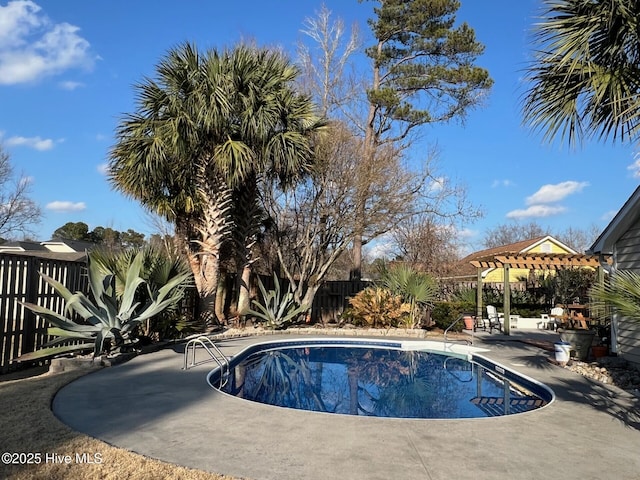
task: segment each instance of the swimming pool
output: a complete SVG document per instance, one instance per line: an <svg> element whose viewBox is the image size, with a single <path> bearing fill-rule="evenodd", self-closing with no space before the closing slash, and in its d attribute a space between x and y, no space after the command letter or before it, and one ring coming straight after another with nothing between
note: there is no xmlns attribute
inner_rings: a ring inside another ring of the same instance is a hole
<svg viewBox="0 0 640 480"><path fill-rule="evenodd" d="M481 356L476 348L429 341L401 341L319 338L264 342L250 346L230 360L229 374L222 377L218 368L208 374L209 384L216 389L222 385L221 391L248 400L271 405L326 413L399 418L473 418L509 415L530 411L545 406L553 400L553 392L541 383L516 373Z"/></svg>

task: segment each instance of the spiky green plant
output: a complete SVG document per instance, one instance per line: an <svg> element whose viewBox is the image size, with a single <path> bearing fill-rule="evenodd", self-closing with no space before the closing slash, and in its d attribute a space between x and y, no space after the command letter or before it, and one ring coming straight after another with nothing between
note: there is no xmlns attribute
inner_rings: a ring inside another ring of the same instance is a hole
<svg viewBox="0 0 640 480"><path fill-rule="evenodd" d="M145 259L141 251L135 257L127 271L122 297L119 301L116 289L116 277L113 273L103 274L102 268L88 258L88 274L89 286L94 302L81 292L72 293L64 285L41 273L41 277L66 301L65 313L76 314L84 320L83 322L68 318L44 307L30 303L22 304L53 325L48 330L48 334L57 337L43 348L19 357L20 360L32 360L74 351L86 351L93 347L94 357L111 350L136 343L136 329L141 323L180 301L183 293L177 286L183 283L190 273L176 275L169 279L166 284L154 292L148 289L148 301L143 305L135 300L137 289L147 283L139 276ZM73 345L59 345L70 341L77 342Z"/></svg>
<svg viewBox="0 0 640 480"><path fill-rule="evenodd" d="M603 283L594 285L589 292L591 300L590 305L590 311L592 316L603 319L609 317L612 308L618 313L630 321L640 322L640 274L632 271L626 271L622 270L616 272Z"/></svg>
<svg viewBox="0 0 640 480"><path fill-rule="evenodd" d="M295 322L295 320L309 309L304 306L298 305L294 298L294 296L289 287L286 292L282 290L277 276L274 273L274 289L267 291L261 280L258 280L258 284L262 297L262 301L253 300L252 302L256 310L250 308L246 313L263 321L266 328L275 329L283 329Z"/></svg>
<svg viewBox="0 0 640 480"><path fill-rule="evenodd" d="M151 246L146 246L142 248L132 248L120 251L100 249L89 252L90 259L104 275L113 273L115 277L116 296L119 300L123 296L128 270L136 257L140 252L143 256L143 261L140 276L146 284L147 289L137 289L136 300L144 305L150 298L147 292L156 292L172 278L178 275L184 275L185 280L174 288L183 292L194 284L190 267L184 256L175 251L171 252L164 249ZM195 331L201 324L195 319L188 318L180 315L178 303L167 307L164 311L145 322L144 335L165 338Z"/></svg>
<svg viewBox="0 0 640 480"><path fill-rule="evenodd" d="M393 293L402 297L403 301L410 305L410 311L405 325L409 328L413 328L419 324L420 318L425 308L432 305L436 298L438 290L435 280L428 274L416 271L406 264L400 263L388 268L385 265L381 267L379 284Z"/></svg>

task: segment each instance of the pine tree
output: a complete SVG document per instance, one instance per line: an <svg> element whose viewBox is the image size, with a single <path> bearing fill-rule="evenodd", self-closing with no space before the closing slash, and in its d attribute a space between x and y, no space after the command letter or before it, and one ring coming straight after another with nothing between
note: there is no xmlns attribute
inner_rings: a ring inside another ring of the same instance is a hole
<svg viewBox="0 0 640 480"><path fill-rule="evenodd" d="M457 0L369 0L378 3L374 8L375 18L368 20L376 41L365 52L372 61L372 81L367 91L368 111L364 128L365 142L360 171L359 199L356 209L362 227L354 242L354 265L351 274L353 280L361 277L362 246L368 241L364 236L364 215L367 199L370 195L367 179L378 155L399 153L407 146L410 132L416 127L463 118L469 110L479 105L493 83L487 70L475 65L485 46L476 41L474 31L465 22L457 26L455 14L461 5Z"/></svg>

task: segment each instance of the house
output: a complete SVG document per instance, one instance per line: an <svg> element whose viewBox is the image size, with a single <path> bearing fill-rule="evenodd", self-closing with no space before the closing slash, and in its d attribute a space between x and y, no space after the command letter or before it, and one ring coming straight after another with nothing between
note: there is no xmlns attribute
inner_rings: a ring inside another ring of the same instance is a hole
<svg viewBox="0 0 640 480"><path fill-rule="evenodd" d="M549 235L548 235L483 250L475 252L460 260L457 278L461 279L467 276L469 280L476 280L478 277L477 267L473 266L473 262L482 262L488 259L492 259L498 256L509 255L554 254L577 254L576 251ZM504 268L488 267L482 270L481 275L483 283L500 283L504 282ZM522 268L511 268L509 271L509 282L514 283L518 281L522 278L528 278L531 272L530 269Z"/></svg>
<svg viewBox="0 0 640 480"><path fill-rule="evenodd" d="M603 267L611 274L623 270L640 273L640 187L638 187L614 217L587 252L599 256ZM640 323L625 318L614 314L612 321L611 350L631 362L640 366ZM606 256L611 256L613 264L609 265L605 262Z"/></svg>
<svg viewBox="0 0 640 480"><path fill-rule="evenodd" d="M33 256L51 259L73 261L82 261L86 260L86 252L96 247L96 244L89 242L64 239L54 239L41 242L31 241L20 241L10 242L0 245L0 254L16 254L26 256Z"/></svg>

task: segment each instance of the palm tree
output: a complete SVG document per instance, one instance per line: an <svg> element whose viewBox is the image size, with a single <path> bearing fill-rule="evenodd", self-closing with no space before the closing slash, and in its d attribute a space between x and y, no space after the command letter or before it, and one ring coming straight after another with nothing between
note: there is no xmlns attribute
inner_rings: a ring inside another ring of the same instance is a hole
<svg viewBox="0 0 640 480"><path fill-rule="evenodd" d="M241 46L229 51L199 53L194 45L184 44L170 51L157 67L157 80L146 79L136 87L138 111L125 117L117 131L117 142L110 155L110 180L116 189L141 202L143 206L174 222L178 241L187 253L200 297L200 309L206 320L212 320L223 243L231 239L234 229L243 242L235 242L244 261L239 264L239 271L250 270L252 245L256 234L256 220L248 223L253 227L238 231L248 218L255 220L254 210L260 178L265 175L276 175L284 186L306 169L311 159L308 135L320 126L309 98L296 93L293 84L297 71L280 53ZM247 208L238 204L237 199L245 199ZM232 216L234 211L244 212L240 215Z"/></svg>
<svg viewBox="0 0 640 480"><path fill-rule="evenodd" d="M193 45L186 44L170 51L157 65L157 79L146 79L135 87L137 94L137 112L126 116L119 125L109 164L110 180L114 188L139 201L144 207L174 222L178 244L187 254L201 301L201 312L212 312L217 277L220 245L230 229L228 218L229 204L223 200L231 195L219 173L209 167L220 123L229 116L230 108L226 94L227 90L223 63L217 54L202 56Z"/></svg>
<svg viewBox="0 0 640 480"><path fill-rule="evenodd" d="M252 50L241 46L230 53L229 64L233 68L230 72L230 80L234 94L230 100L235 121L226 123L224 135L228 140L217 157L236 164L227 170L233 174L229 181L235 187L233 197L234 243L236 250L239 292L237 307L238 313L242 315L249 309L249 285L254 257L253 248L259 236L265 215L259 203L259 190L263 180L276 178L283 189L310 171L313 154L310 139L313 133L319 131L324 125L315 113L313 104L309 96L299 94L292 86L299 72L287 59L280 54L266 50ZM227 151L234 151L234 157L228 156Z"/></svg>
<svg viewBox="0 0 640 480"><path fill-rule="evenodd" d="M536 24L534 42L536 47L535 60L527 69L528 79L532 84L524 99L524 120L526 124L544 132L545 140L551 141L559 135L564 140L566 136L572 146L579 140L594 137L624 141L637 140L640 114L640 0L545 0L546 9L540 23Z"/></svg>
<svg viewBox="0 0 640 480"><path fill-rule="evenodd" d="M591 300L590 304L592 315L602 319L606 319L610 316L612 308L623 317L627 320L640 323L640 274L634 271L619 270L603 283L596 284L590 289L589 294Z"/></svg>

